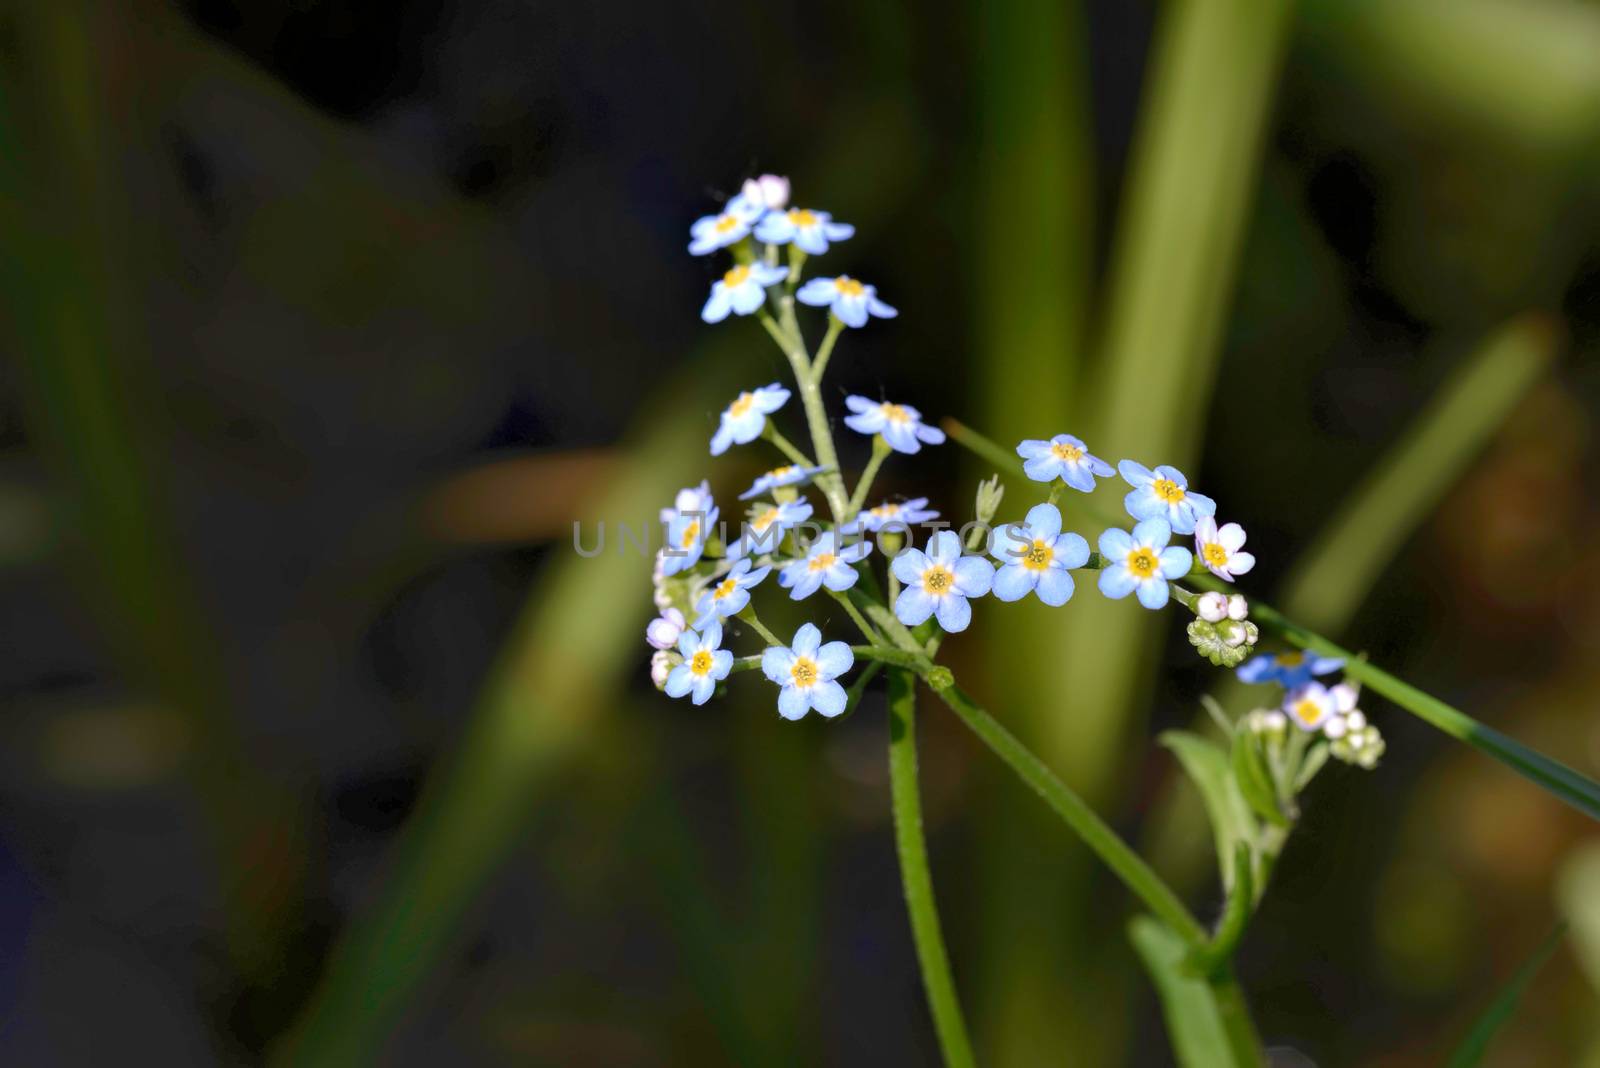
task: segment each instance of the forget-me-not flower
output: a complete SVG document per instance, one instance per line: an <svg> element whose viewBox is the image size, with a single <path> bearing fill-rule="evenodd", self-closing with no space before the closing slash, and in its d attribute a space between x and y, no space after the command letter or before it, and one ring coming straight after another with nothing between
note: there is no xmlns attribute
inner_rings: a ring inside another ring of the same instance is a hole
<svg viewBox="0 0 1600 1068"><path fill-rule="evenodd" d="M994 577L994 567L980 557L963 555L960 539L953 531L938 531L929 541L926 552L909 548L896 556L892 564L893 574L904 584L894 604L895 616L907 627L919 625L934 614L944 630L952 633L965 630L971 619L970 599L990 592Z"/></svg>
<svg viewBox="0 0 1600 1068"><path fill-rule="evenodd" d="M926 508L929 498L922 497L900 502L885 502L870 509L863 510L858 516L843 528L843 533L850 534L880 531L888 526L903 526L908 528L938 518L940 513Z"/></svg>
<svg viewBox="0 0 1600 1068"><path fill-rule="evenodd" d="M824 466L806 467L795 465L788 465L773 469L758 477L747 491L739 495L739 500L748 500L778 488L800 485L826 470Z"/></svg>
<svg viewBox="0 0 1600 1068"><path fill-rule="evenodd" d="M677 608L669 606L661 611L660 615L647 626L646 634L647 642L656 650L667 650L675 646L686 626L685 618Z"/></svg>
<svg viewBox="0 0 1600 1068"><path fill-rule="evenodd" d="M837 318L850 327L860 327L865 325L870 315L881 318L894 318L899 312L876 297L876 288L845 275L832 278L812 278L794 294L800 302L811 306L828 307Z"/></svg>
<svg viewBox="0 0 1600 1068"><path fill-rule="evenodd" d="M716 323L725 319L729 314L750 315L762 307L766 298L765 288L780 281L787 276L787 268L760 262L735 265L712 285L711 293L702 310L702 320L708 323Z"/></svg>
<svg viewBox="0 0 1600 1068"><path fill-rule="evenodd" d="M1193 557L1187 549L1168 545L1173 532L1167 521L1160 517L1146 519L1135 525L1131 534L1118 528L1108 529L1101 534L1098 546L1104 565L1098 580L1099 590L1109 598L1119 599L1135 592L1140 603L1151 610L1165 607L1170 595L1169 581L1188 573Z"/></svg>
<svg viewBox="0 0 1600 1068"><path fill-rule="evenodd" d="M822 645L820 632L815 625L806 622L796 633L791 647L770 646L763 652L762 669L767 678L781 687L777 708L784 719L799 720L813 707L825 717L835 717L845 710L847 699L846 691L835 679L853 667L854 655L846 643L837 640Z"/></svg>
<svg viewBox="0 0 1600 1068"><path fill-rule="evenodd" d="M719 512L710 495L708 483L703 481L698 487L685 488L677 494L674 507L662 510L661 519L665 526L665 543L658 557L660 576L664 578L677 574L694 566L701 558L707 541L718 520Z"/></svg>
<svg viewBox="0 0 1600 1068"><path fill-rule="evenodd" d="M741 192L729 201L729 210L749 214L756 220L769 211L781 211L788 206L791 188L788 178L768 173L743 182Z"/></svg>
<svg viewBox="0 0 1600 1068"><path fill-rule="evenodd" d="M1241 550L1247 538L1244 529L1237 523L1223 524L1220 529L1211 515L1197 519L1194 532L1197 558L1213 574L1226 581L1233 581L1235 576L1249 572L1255 563L1254 555Z"/></svg>
<svg viewBox="0 0 1600 1068"><path fill-rule="evenodd" d="M750 601L749 589L760 583L771 571L770 565L752 570L749 558L743 558L735 561L726 575L702 593L694 606L698 616L696 626L701 629L711 620L725 618L741 611Z"/></svg>
<svg viewBox="0 0 1600 1068"><path fill-rule="evenodd" d="M811 503L797 500L778 504L767 504L747 520L739 538L728 548L728 558L738 558L753 552L757 554L777 551L787 531L813 514Z"/></svg>
<svg viewBox="0 0 1600 1068"><path fill-rule="evenodd" d="M736 197L727 204L724 211L715 215L703 216L691 225L691 241L687 250L694 255L705 255L718 249L732 245L749 235L761 213L755 206Z"/></svg>
<svg viewBox="0 0 1600 1068"><path fill-rule="evenodd" d="M1062 517L1055 505L1042 503L1029 510L1024 521L1001 526L990 552L1002 564L993 579L993 596L1007 602L1020 600L1032 590L1048 606L1061 606L1072 597L1075 585L1069 569L1082 567L1088 562L1089 548L1085 539L1076 533L1061 531Z"/></svg>
<svg viewBox="0 0 1600 1068"><path fill-rule="evenodd" d="M914 407L886 402L874 402L857 394L846 397L846 404L854 414L845 418L844 423L851 429L866 435L881 434L893 450L911 455L919 451L922 443L939 444L947 440L944 432L936 428L924 425L919 411Z"/></svg>
<svg viewBox="0 0 1600 1068"><path fill-rule="evenodd" d="M731 670L733 657L731 652L719 648L722 640L722 627L720 622L712 621L699 631L686 631L679 640L679 651L685 660L671 669L663 689L670 697L679 698L689 693L695 705L703 704L712 696L717 682L727 677Z"/></svg>
<svg viewBox="0 0 1600 1068"><path fill-rule="evenodd" d="M1124 479L1135 488L1125 496L1125 507L1135 519L1163 518L1175 534L1193 534L1198 519L1215 514L1215 503L1211 498L1188 490L1185 476L1178 469L1165 465L1159 466L1153 471L1134 461L1125 459L1119 463L1118 469Z"/></svg>
<svg viewBox="0 0 1600 1068"><path fill-rule="evenodd" d="M1337 699L1333 693L1320 683L1310 682L1288 693L1282 707L1287 716L1297 727L1309 732L1320 730L1339 711Z"/></svg>
<svg viewBox="0 0 1600 1068"><path fill-rule="evenodd" d="M1092 492L1096 485L1095 477L1110 477L1115 471L1109 464L1088 452L1085 442L1070 434L1057 434L1048 441L1032 439L1022 441L1016 448L1017 454L1025 460L1024 471L1029 479L1048 483L1059 477L1068 485L1083 492Z"/></svg>
<svg viewBox="0 0 1600 1068"><path fill-rule="evenodd" d="M847 546L841 546L837 535L829 534L819 538L810 547L805 556L786 565L779 574L779 585L790 589L792 600L802 600L824 586L831 591L842 592L854 586L859 578L859 572L852 566L866 557L871 552L871 543L863 541Z"/></svg>
<svg viewBox="0 0 1600 1068"><path fill-rule="evenodd" d="M765 428L767 416L782 407L790 397L790 391L775 382L752 391L741 392L721 415L719 427L710 441L710 455L721 455L734 443L743 444L751 442L760 436Z"/></svg>
<svg viewBox="0 0 1600 1068"><path fill-rule="evenodd" d="M756 227L754 233L758 241L773 244L786 244L791 242L808 254L819 255L827 252L831 242L846 240L854 235L855 229L852 225L833 221L830 213L796 208L791 210L769 212Z"/></svg>
<svg viewBox="0 0 1600 1068"><path fill-rule="evenodd" d="M1235 673L1241 681L1253 684L1277 683L1289 690L1297 689L1311 682L1314 677L1329 674L1344 667L1344 659L1310 654L1296 650L1291 652L1258 655L1239 667Z"/></svg>

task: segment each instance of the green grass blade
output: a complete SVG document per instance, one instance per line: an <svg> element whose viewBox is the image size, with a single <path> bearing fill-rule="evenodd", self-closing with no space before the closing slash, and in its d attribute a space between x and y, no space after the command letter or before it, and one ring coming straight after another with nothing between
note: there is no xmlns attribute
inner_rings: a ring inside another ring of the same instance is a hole
<svg viewBox="0 0 1600 1068"><path fill-rule="evenodd" d="M1196 973L1190 961L1190 949L1181 938L1150 917L1138 916L1129 923L1128 935L1158 991L1176 1062L1184 1068L1245 1068L1266 1063L1232 979L1225 977L1213 984Z"/></svg>
<svg viewBox="0 0 1600 1068"><path fill-rule="evenodd" d="M1493 1001L1479 1017L1464 1041L1455 1051L1448 1062L1449 1068L1471 1068L1481 1062L1493 1038L1514 1012L1520 999L1540 969L1554 952L1566 934L1566 924L1562 921L1547 935L1501 989Z"/></svg>

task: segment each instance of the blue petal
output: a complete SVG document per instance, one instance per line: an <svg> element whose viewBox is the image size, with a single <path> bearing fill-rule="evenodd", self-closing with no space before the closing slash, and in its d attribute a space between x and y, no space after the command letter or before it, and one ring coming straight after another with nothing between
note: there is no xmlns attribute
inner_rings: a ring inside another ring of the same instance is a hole
<svg viewBox="0 0 1600 1068"><path fill-rule="evenodd" d="M1139 585L1139 581L1124 564L1117 565L1105 568L1100 572L1097 583L1100 590L1107 598L1120 599L1125 597Z"/></svg>
<svg viewBox="0 0 1600 1068"><path fill-rule="evenodd" d="M761 664L764 675L771 681L782 684L789 681L795 657L790 649L780 646L769 646L763 651Z"/></svg>
<svg viewBox="0 0 1600 1068"><path fill-rule="evenodd" d="M921 449L915 430L915 423L884 420L884 425L880 431L886 441L894 451L906 454L915 454Z"/></svg>
<svg viewBox="0 0 1600 1068"><path fill-rule="evenodd" d="M1163 550L1159 556L1161 572L1167 579L1178 579L1188 573L1193 563L1193 557L1188 549L1176 545Z"/></svg>
<svg viewBox="0 0 1600 1068"><path fill-rule="evenodd" d="M845 689L838 683L830 680L817 683L813 688L812 705L821 715L831 718L839 715L844 711L847 703L847 695Z"/></svg>
<svg viewBox="0 0 1600 1068"><path fill-rule="evenodd" d="M1000 568L995 574L993 582L993 593L996 598L1004 602L1013 602L1021 599L1033 590L1038 581L1038 573L1030 570L1017 563L1012 563Z"/></svg>
<svg viewBox="0 0 1600 1068"><path fill-rule="evenodd" d="M795 295L800 302L812 306L830 306L834 301L837 289L832 278L815 278L802 285Z"/></svg>
<svg viewBox="0 0 1600 1068"><path fill-rule="evenodd" d="M1050 542L1061 532L1062 518L1060 511L1055 505L1046 502L1034 506L1028 512L1025 518L1025 522L1034 537Z"/></svg>
<svg viewBox="0 0 1600 1068"><path fill-rule="evenodd" d="M898 310L875 297L871 297L868 301L868 308L873 315L882 318L895 318L898 314Z"/></svg>
<svg viewBox="0 0 1600 1068"><path fill-rule="evenodd" d="M1124 459L1118 465L1118 470L1124 479L1131 485L1137 488L1141 488L1150 485L1155 479L1155 475L1147 468L1135 461Z"/></svg>
<svg viewBox="0 0 1600 1068"><path fill-rule="evenodd" d="M938 600L936 613L940 626L949 633L956 633L966 629L971 619L971 608L967 598L957 594L947 594Z"/></svg>
<svg viewBox="0 0 1600 1068"><path fill-rule="evenodd" d="M732 669L733 655L729 650L717 650L713 655L713 661L711 675L718 680L725 679Z"/></svg>
<svg viewBox="0 0 1600 1068"><path fill-rule="evenodd" d="M715 323L724 320L727 316L732 305L731 297L728 288L720 282L716 282L713 286L711 293L702 310L701 317L706 323Z"/></svg>
<svg viewBox="0 0 1600 1068"><path fill-rule="evenodd" d="M833 313L848 326L858 328L864 326L868 318L867 300L863 297L852 297L842 296L835 300L832 306Z"/></svg>
<svg viewBox="0 0 1600 1068"><path fill-rule="evenodd" d="M808 565L801 564L802 570L798 577L792 581L793 588L790 595L792 599L797 601L805 599L815 593L822 584L822 576L820 572L812 571Z"/></svg>
<svg viewBox="0 0 1600 1068"><path fill-rule="evenodd" d="M1269 654L1254 656L1236 669L1236 675L1241 681L1251 684L1261 684L1271 682L1278 672L1276 658Z"/></svg>
<svg viewBox="0 0 1600 1068"><path fill-rule="evenodd" d="M740 315L749 315L765 304L765 291L751 280L729 290L729 297L733 311Z"/></svg>
<svg viewBox="0 0 1600 1068"><path fill-rule="evenodd" d="M904 626L913 627L925 622L934 611L934 599L919 586L905 586L900 592L896 600L894 609L896 617Z"/></svg>
<svg viewBox="0 0 1600 1068"><path fill-rule="evenodd" d="M1037 439L1025 439L1017 445L1016 452L1019 457L1026 459L1050 455L1050 442Z"/></svg>
<svg viewBox="0 0 1600 1068"><path fill-rule="evenodd" d="M993 583L995 572L994 566L980 556L965 556L958 559L953 568L955 579L955 587L959 593L966 597L977 597L988 593Z"/></svg>
<svg viewBox="0 0 1600 1068"><path fill-rule="evenodd" d="M778 709L782 717L789 720L797 720L803 718L810 707L810 694L793 685L785 685L780 692L778 700Z"/></svg>
<svg viewBox="0 0 1600 1068"><path fill-rule="evenodd" d="M1075 585L1072 575L1066 570L1053 567L1044 571L1037 582L1037 591L1039 599L1049 606L1058 607L1066 603L1074 593Z"/></svg>
<svg viewBox="0 0 1600 1068"><path fill-rule="evenodd" d="M692 686L692 703L696 705L702 705L714 694L716 681L708 674L697 677Z"/></svg>
<svg viewBox="0 0 1600 1068"><path fill-rule="evenodd" d="M1132 535L1133 541L1140 546L1154 548L1165 547L1170 541L1172 533L1170 526L1164 518L1155 517L1144 519L1133 528Z"/></svg>
<svg viewBox="0 0 1600 1068"><path fill-rule="evenodd" d="M791 647L796 654L802 656L814 657L821 640L820 630L813 624L808 622L802 625L796 632Z"/></svg>
<svg viewBox="0 0 1600 1068"><path fill-rule="evenodd" d="M826 253L828 249L828 239L820 227L798 228L793 239L797 246L809 254L814 255L820 255Z"/></svg>
<svg viewBox="0 0 1600 1068"><path fill-rule="evenodd" d="M689 692L693 679L693 674L690 668L684 664L679 664L672 669L664 686L664 691L669 697L680 698Z"/></svg>
<svg viewBox="0 0 1600 1068"><path fill-rule="evenodd" d="M1135 547L1134 539L1125 531L1119 528L1109 528L1100 535L1098 541L1099 553L1108 560L1122 561Z"/></svg>
<svg viewBox="0 0 1600 1068"><path fill-rule="evenodd" d="M940 530L931 537L926 548L928 557L946 567L952 567L962 554L962 547L958 536L950 530Z"/></svg>
<svg viewBox="0 0 1600 1068"><path fill-rule="evenodd" d="M945 433L940 429L921 423L916 423L916 434L924 443L932 445L942 444L946 439Z"/></svg>
<svg viewBox="0 0 1600 1068"><path fill-rule="evenodd" d="M1089 468L1080 462L1079 464L1063 464L1062 477L1066 484L1082 492L1092 492L1096 485L1094 476Z"/></svg>
<svg viewBox="0 0 1600 1068"><path fill-rule="evenodd" d="M1147 487L1130 491L1124 498L1124 506L1130 515L1141 520L1159 516L1165 517L1168 511L1166 503Z"/></svg>
<svg viewBox="0 0 1600 1068"><path fill-rule="evenodd" d="M854 236L855 228L852 224L833 222L823 222L823 229L829 241L841 241L846 240Z"/></svg>
<svg viewBox="0 0 1600 1068"><path fill-rule="evenodd" d="M930 566L930 560L923 551L909 547L894 557L891 566L892 573L903 583L909 585L919 583L921 574Z"/></svg>
<svg viewBox="0 0 1600 1068"><path fill-rule="evenodd" d="M1055 553L1056 562L1066 568L1079 568L1087 564L1089 555L1089 546L1084 538L1074 532L1066 532L1057 537L1052 547Z"/></svg>
<svg viewBox="0 0 1600 1068"><path fill-rule="evenodd" d="M1151 609L1160 609L1167 604L1169 597L1169 585L1164 579L1151 579L1139 583L1137 591L1137 598L1144 607Z"/></svg>
<svg viewBox="0 0 1600 1068"><path fill-rule="evenodd" d="M832 679L849 671L854 663L854 656L849 646L841 641L834 641L821 646L815 659L822 678Z"/></svg>

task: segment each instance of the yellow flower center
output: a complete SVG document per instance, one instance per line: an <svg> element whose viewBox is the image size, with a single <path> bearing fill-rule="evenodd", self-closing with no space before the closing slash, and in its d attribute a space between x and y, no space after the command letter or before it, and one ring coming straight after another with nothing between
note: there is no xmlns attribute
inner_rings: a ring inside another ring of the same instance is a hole
<svg viewBox="0 0 1600 1068"><path fill-rule="evenodd" d="M1307 725L1314 724L1321 716L1322 710L1315 702L1309 699L1303 699L1295 704L1293 711L1294 715Z"/></svg>
<svg viewBox="0 0 1600 1068"><path fill-rule="evenodd" d="M1068 443L1056 443L1051 446L1051 452L1055 457L1064 461L1073 462L1081 459L1084 454L1083 450Z"/></svg>
<svg viewBox="0 0 1600 1068"><path fill-rule="evenodd" d="M1158 479L1153 483L1152 488L1156 495L1170 504L1179 502L1186 496L1185 490L1172 480L1166 479Z"/></svg>
<svg viewBox="0 0 1600 1068"><path fill-rule="evenodd" d="M738 216L731 214L724 214L718 217L714 226L715 231L720 234L725 234L731 232L739 226L741 221Z"/></svg>
<svg viewBox="0 0 1600 1068"><path fill-rule="evenodd" d="M798 657L792 666L791 675L796 685L802 687L808 687L814 684L818 677L818 668L814 661L805 657Z"/></svg>
<svg viewBox="0 0 1600 1068"><path fill-rule="evenodd" d="M1279 654L1277 661L1281 667L1299 667L1304 661L1305 657L1303 653L1297 652Z"/></svg>
<svg viewBox="0 0 1600 1068"><path fill-rule="evenodd" d="M723 599L733 594L738 587L738 583L735 578L729 577L719 584L716 588L713 595L714 599Z"/></svg>
<svg viewBox="0 0 1600 1068"><path fill-rule="evenodd" d="M1224 567L1228 564L1229 554L1225 547L1219 543L1205 543L1202 549L1203 558L1209 564L1219 567Z"/></svg>
<svg viewBox="0 0 1600 1068"><path fill-rule="evenodd" d="M738 265L726 272L723 277L723 283L725 287L732 288L742 285L748 278L751 270L745 265Z"/></svg>
<svg viewBox="0 0 1600 1068"><path fill-rule="evenodd" d="M793 474L798 469L794 466L790 465L771 470L767 474L767 478L776 480L786 478Z"/></svg>
<svg viewBox="0 0 1600 1068"><path fill-rule="evenodd" d="M903 423L911 419L910 413L904 406L890 403L885 403L880 406L883 414L890 422Z"/></svg>
<svg viewBox="0 0 1600 1068"><path fill-rule="evenodd" d="M1158 558L1154 550L1147 547L1141 547L1130 553L1127 558L1127 565L1130 571L1139 579L1149 579L1157 572L1159 564Z"/></svg>
<svg viewBox="0 0 1600 1068"><path fill-rule="evenodd" d="M744 416L750 411L754 403L754 395L748 392L741 392L729 408L729 414L735 418Z"/></svg>
<svg viewBox="0 0 1600 1068"><path fill-rule="evenodd" d="M779 510L776 508L769 508L754 520L752 524L753 529L759 532L765 531L779 516Z"/></svg>
<svg viewBox="0 0 1600 1068"><path fill-rule="evenodd" d="M858 281L847 276L839 276L834 283L840 294L851 297L858 297L864 295L865 288L863 284Z"/></svg>
<svg viewBox="0 0 1600 1068"><path fill-rule="evenodd" d="M922 578L924 587L927 592L936 596L945 594L953 584L954 578L953 573L943 565L935 564L924 572Z"/></svg>
<svg viewBox="0 0 1600 1068"><path fill-rule="evenodd" d="M700 532L700 522L697 520L691 522L687 528L683 531L681 542L681 548L686 549L690 548L694 544L698 537Z"/></svg>
<svg viewBox="0 0 1600 1068"><path fill-rule="evenodd" d="M815 225L818 221L816 216L812 211L801 209L792 209L787 213L790 222L797 227L807 227Z"/></svg>
<svg viewBox="0 0 1600 1068"><path fill-rule="evenodd" d="M837 560L836 554L825 552L816 556L811 559L808 566L811 571L819 571L829 569Z"/></svg>
<svg viewBox="0 0 1600 1068"><path fill-rule="evenodd" d="M870 514L876 517L886 519L893 518L900 510L900 506L896 504L886 504L870 509Z"/></svg>
<svg viewBox="0 0 1600 1068"><path fill-rule="evenodd" d="M1053 548L1043 540L1035 539L1024 555L1022 561L1025 567L1032 570L1044 570L1048 568L1053 560L1054 556Z"/></svg>
<svg viewBox="0 0 1600 1068"><path fill-rule="evenodd" d="M712 652L702 650L696 652L691 659L689 665L692 672L697 675L705 675L711 670L713 662Z"/></svg>

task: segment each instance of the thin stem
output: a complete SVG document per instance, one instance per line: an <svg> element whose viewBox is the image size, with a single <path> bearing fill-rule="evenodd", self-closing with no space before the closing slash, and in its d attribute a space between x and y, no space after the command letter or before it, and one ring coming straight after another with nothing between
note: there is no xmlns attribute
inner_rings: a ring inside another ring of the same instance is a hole
<svg viewBox="0 0 1600 1068"><path fill-rule="evenodd" d="M894 667L905 668L923 675L934 667L921 653L913 653L884 646L873 645L863 646L851 646L852 653L859 658L875 661Z"/></svg>
<svg viewBox="0 0 1600 1068"><path fill-rule="evenodd" d="M1265 1065L1262 1045L1241 990L1232 972L1231 963L1224 963L1219 972L1207 980L1233 1056L1232 1063L1243 1068Z"/></svg>
<svg viewBox="0 0 1600 1068"><path fill-rule="evenodd" d="M830 590L830 595L842 606L864 636L874 645L883 645L883 640L876 630L862 615L850 600L847 594Z"/></svg>
<svg viewBox="0 0 1600 1068"><path fill-rule="evenodd" d="M766 423L763 433L764 437L785 454L790 461L805 468L811 468L816 466L775 427L770 418Z"/></svg>
<svg viewBox="0 0 1600 1068"><path fill-rule="evenodd" d="M758 618L753 606L748 606L737 614L737 618L747 623L754 629L771 645L781 646L785 644L772 633Z"/></svg>
<svg viewBox="0 0 1600 1068"><path fill-rule="evenodd" d="M817 478L816 483L824 492L835 522L842 523L847 509L838 459L817 379L811 374L811 364L794 318L792 295L779 299L783 327L774 320L768 310L762 309L757 316L788 359L800 394L818 464L829 470Z"/></svg>
<svg viewBox="0 0 1600 1068"><path fill-rule="evenodd" d="M872 452L868 462L847 505L844 521L848 522L858 514L864 505L869 491L879 469L892 450L881 434L873 437Z"/></svg>
<svg viewBox="0 0 1600 1068"><path fill-rule="evenodd" d="M951 685L934 691L992 751L1010 766L1078 835L1123 882L1158 917L1195 949L1208 946L1207 934L1173 892L1146 863L1109 828L1080 797L1065 784L1029 750L958 687Z"/></svg>
<svg viewBox="0 0 1600 1068"><path fill-rule="evenodd" d="M845 326L842 320L830 312L828 329L812 364L811 377L819 386L836 343Z"/></svg>
<svg viewBox="0 0 1600 1068"><path fill-rule="evenodd" d="M889 765L892 809L897 850L905 899L926 996L946 1068L976 1064L959 1004L942 935L927 856L918 783L917 755L914 727L915 699L913 675L904 669L889 671Z"/></svg>
<svg viewBox="0 0 1600 1068"><path fill-rule="evenodd" d="M1209 975L1216 973L1231 961L1252 914L1254 903L1259 897L1253 884L1250 847L1241 841L1235 846L1233 890L1226 901L1223 914L1208 947L1196 954L1196 964L1203 973Z"/></svg>

